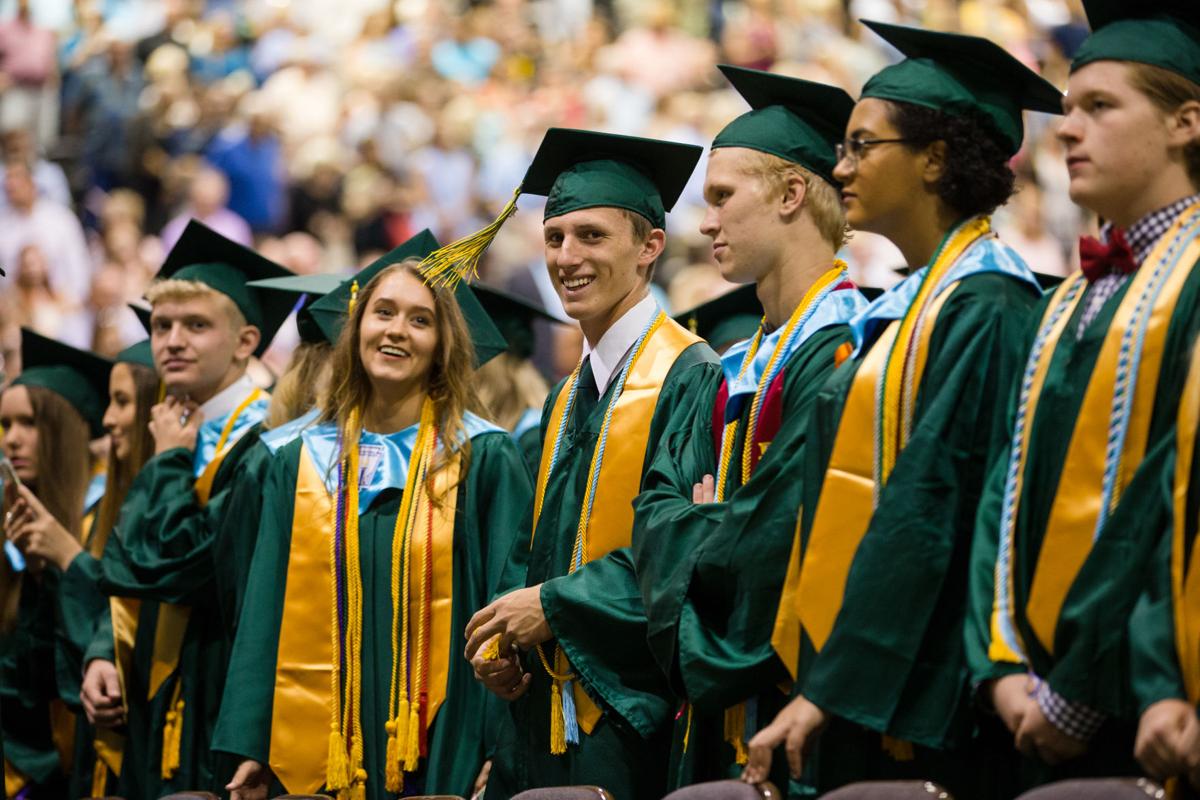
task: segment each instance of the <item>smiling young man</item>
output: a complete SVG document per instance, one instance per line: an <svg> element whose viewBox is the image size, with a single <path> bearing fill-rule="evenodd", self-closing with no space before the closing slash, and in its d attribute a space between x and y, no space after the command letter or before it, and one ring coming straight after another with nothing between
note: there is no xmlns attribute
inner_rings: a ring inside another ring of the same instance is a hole
<svg viewBox="0 0 1200 800"><path fill-rule="evenodd" d="M544 225L546 264L567 315L580 323L586 342L580 366L547 399L542 418L542 448L530 538L520 539L512 557L513 574L504 588L521 586L477 613L468 627L467 656L488 688L512 704L512 724L505 724L488 787L488 797L507 797L525 787L598 783L623 798L658 798L665 783L666 739L673 710L665 681L646 645L645 617L629 547L633 520L632 501L664 432L694 412L695 388L710 380L717 368L715 355L701 340L665 316L648 292L652 270L665 245L665 213L675 202L699 158L699 147L575 130L550 129L526 175L522 191L547 195Z"/></svg>
<svg viewBox="0 0 1200 800"><path fill-rule="evenodd" d="M1146 524L1157 504L1156 475L1141 485L1132 483L1141 470L1154 470L1158 448L1170 445L1192 346L1200 326L1200 157L1200 11L1194 3L1161 0L1134 4L1089 0L1084 3L1093 31L1073 60L1059 136L1066 152L1072 199L1102 217L1101 238L1080 241L1082 268L1043 302L1030 335L1009 438L981 503L972 575L972 620L967 639L973 673L1027 759L1023 767L1027 784L1062 776L1134 774L1134 719L1145 710L1137 754L1169 749L1184 724L1195 722L1196 684L1172 677L1170 589L1133 624L1134 638L1148 641L1147 663L1131 674L1128 658L1130 614L1163 531ZM1149 762L1165 778L1170 760L1150 756Z"/></svg>
<svg viewBox="0 0 1200 800"><path fill-rule="evenodd" d="M192 221L146 293L152 307L150 349L167 396L150 413L156 452L134 481L100 563L100 586L111 596L141 600L137 614L121 613L116 603L85 657L84 703L103 714L124 701L128 731L119 784L122 797L151 799L183 788L220 791L225 776L215 766L208 746L225 679L230 645L229 610L221 608L223 574L235 568L213 558L227 503L240 476L239 464L254 443L270 399L245 375L249 357L262 353L292 307L291 299L274 299L245 286L248 280L287 275L283 268Z"/></svg>
<svg viewBox="0 0 1200 800"><path fill-rule="evenodd" d="M788 564L800 501L797 461L804 453L809 408L822 384L850 349L849 319L868 305L835 257L846 236L845 218L834 178L835 152L854 104L842 89L726 65L720 69L754 109L732 121L713 141L704 189L708 207L700 231L712 239L714 257L725 280L753 284L765 315L753 337L730 348L722 357L722 373L698 390L704 410L666 434L635 505L634 554L649 619L649 643L683 708L676 716L670 783L674 785L739 776L755 718L767 722L784 704L796 647L773 647L773 623Z"/></svg>

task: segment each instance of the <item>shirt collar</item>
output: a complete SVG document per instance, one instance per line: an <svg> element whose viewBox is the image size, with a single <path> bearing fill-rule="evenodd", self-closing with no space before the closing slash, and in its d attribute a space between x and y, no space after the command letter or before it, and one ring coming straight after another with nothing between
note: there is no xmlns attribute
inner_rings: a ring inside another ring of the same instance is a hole
<svg viewBox="0 0 1200 800"><path fill-rule="evenodd" d="M1174 222L1187 208L1200 201L1200 193L1180 199L1166 206L1145 215L1130 226L1125 232L1126 238L1133 252L1135 260L1140 264L1144 262L1160 239ZM1102 238L1107 243L1114 226L1110 221L1102 227Z"/></svg>
<svg viewBox="0 0 1200 800"><path fill-rule="evenodd" d="M603 335L593 349L585 338L583 354L585 358L589 358L599 397L603 395L614 374L631 348L659 310L658 305L653 296L648 294L613 324Z"/></svg>
<svg viewBox="0 0 1200 800"><path fill-rule="evenodd" d="M248 375L243 374L240 378L200 406L201 411L205 420L215 420L226 416L235 410L238 406L256 387Z"/></svg>

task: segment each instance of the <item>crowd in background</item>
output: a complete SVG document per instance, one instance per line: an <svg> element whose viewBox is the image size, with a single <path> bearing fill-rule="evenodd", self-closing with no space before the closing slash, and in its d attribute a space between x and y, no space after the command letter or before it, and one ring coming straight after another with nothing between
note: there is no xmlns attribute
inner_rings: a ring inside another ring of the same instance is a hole
<svg viewBox="0 0 1200 800"><path fill-rule="evenodd" d="M856 22L860 16L987 36L1062 87L1073 50L1088 32L1078 0L506 0L472 3L449 0L219 0L6 0L0 3L0 123L3 169L0 220L0 351L13 360L21 326L109 356L145 335L126 303L139 298L189 216L299 273L345 273L429 226L444 242L477 229L509 200L547 127L579 127L704 144L745 107L713 65L726 62L840 85L855 95L867 77L898 56ZM1015 159L1020 191L996 217L1001 234L1040 272L1063 275L1072 267L1072 244L1087 221L1067 196L1067 174L1051 117L1029 119L1026 147ZM669 248L655 275L669 307L677 312L725 291L699 228L703 162L668 220ZM503 230L486 261L484 279L558 307L543 266L540 197L521 196L520 212ZM898 280L899 252L879 237L858 233L843 254L860 284L885 287ZM575 353L542 355L539 366L553 374L574 364ZM265 362L278 370L296 337L280 336Z"/></svg>

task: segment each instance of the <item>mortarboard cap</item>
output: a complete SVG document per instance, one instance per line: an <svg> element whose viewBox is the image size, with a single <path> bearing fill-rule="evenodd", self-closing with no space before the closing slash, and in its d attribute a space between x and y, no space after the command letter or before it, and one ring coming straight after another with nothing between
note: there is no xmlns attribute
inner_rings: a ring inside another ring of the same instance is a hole
<svg viewBox="0 0 1200 800"><path fill-rule="evenodd" d="M665 226L665 215L677 201L703 152L699 146L668 141L573 129L551 128L546 133L514 196L494 221L479 231L437 250L422 261L422 272L433 285L452 285L465 278L477 277L478 262L506 219L515 212L517 198L521 193L547 196L544 220L586 208L605 207L622 208L644 216L657 229Z"/></svg>
<svg viewBox="0 0 1200 800"><path fill-rule="evenodd" d="M193 219L188 224L180 238L168 255L157 276L158 280L170 278L200 282L229 297L246 318L247 323L259 328L261 340L255 354L260 355L266 350L275 334L294 306L294 298L276 293L264 293L248 286L249 281L292 275L289 271L252 250L232 241Z"/></svg>
<svg viewBox="0 0 1200 800"><path fill-rule="evenodd" d="M1083 4L1093 32L1077 51L1071 65L1073 71L1096 61L1113 60L1144 63L1174 72L1195 83L1200 83L1200 2L1192 0L1085 0Z"/></svg>
<svg viewBox="0 0 1200 800"><path fill-rule="evenodd" d="M103 434L102 420L107 406L109 377L112 362L105 358L40 335L27 328L21 328L22 373L14 380L13 385L37 386L52 391L61 396L76 409L88 425L93 439Z"/></svg>
<svg viewBox="0 0 1200 800"><path fill-rule="evenodd" d="M304 303L296 312L296 322L301 341L308 344L317 344L327 342L324 333L313 317L309 308L314 302L335 289L341 284L341 279L334 275L321 273L310 275L292 275L253 281L248 284L263 293L272 294L278 293L290 298L294 309L298 303Z"/></svg>
<svg viewBox="0 0 1200 800"><path fill-rule="evenodd" d="M1060 114L1062 93L998 45L985 38L863 20L864 24L904 54L907 60L883 69L868 81L861 96L915 104L958 116L977 114L989 122L1011 155L1020 149L1024 136L1022 109Z"/></svg>
<svg viewBox="0 0 1200 800"><path fill-rule="evenodd" d="M708 341L715 351L721 352L730 345L753 336L760 326L764 313L756 292L756 284L747 284L699 305L674 317L675 321Z"/></svg>
<svg viewBox="0 0 1200 800"><path fill-rule="evenodd" d="M331 343L336 341L346 320L354 284L362 289L383 269L411 258L422 259L438 249L438 242L429 230L425 229L366 267L315 302L308 309L315 323ZM469 287L462 281L454 286L453 291L469 328L476 353L476 366L480 366L506 350L507 343Z"/></svg>
<svg viewBox="0 0 1200 800"><path fill-rule="evenodd" d="M535 339L533 324L538 319L559 323L564 321L533 302L509 292L477 282L471 287L483 308L504 337L508 344L508 350L521 358L529 358L534 351Z"/></svg>
<svg viewBox="0 0 1200 800"><path fill-rule="evenodd" d="M834 185L833 170L836 164L835 147L842 140L854 103L850 95L840 88L823 84L730 65L718 65L721 71L753 109L730 122L714 139L712 149L727 147L744 147L764 152L803 166Z"/></svg>

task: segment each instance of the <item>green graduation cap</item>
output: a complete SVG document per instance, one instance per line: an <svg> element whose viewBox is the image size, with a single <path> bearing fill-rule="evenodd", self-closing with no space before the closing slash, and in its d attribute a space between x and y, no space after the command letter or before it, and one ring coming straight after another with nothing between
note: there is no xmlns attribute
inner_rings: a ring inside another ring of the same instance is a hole
<svg viewBox="0 0 1200 800"><path fill-rule="evenodd" d="M509 292L476 281L471 287L482 306L508 343L508 350L523 359L530 357L534 351L535 339L533 323L539 319L557 323L566 324L564 320L550 313L539 305Z"/></svg>
<svg viewBox="0 0 1200 800"><path fill-rule="evenodd" d="M699 305L674 317L675 321L705 339L718 352L722 352L734 343L752 337L758 329L765 314L756 292L756 284L747 284Z"/></svg>
<svg viewBox="0 0 1200 800"><path fill-rule="evenodd" d="M431 253L422 263L422 271L432 283L451 285L462 279L477 277L477 263L506 219L516 211L516 200L521 193L547 196L544 220L586 208L605 207L622 208L642 215L656 228L664 227L666 214L677 201L703 152L699 146L668 141L574 129L552 128L547 131L518 189L496 220L479 231Z"/></svg>
<svg viewBox="0 0 1200 800"><path fill-rule="evenodd" d="M107 406L109 378L112 362L105 358L40 335L24 326L21 330L22 373L13 381L13 385L37 386L54 392L69 402L87 422L93 439L103 434L102 420Z"/></svg>
<svg viewBox="0 0 1200 800"><path fill-rule="evenodd" d="M721 71L753 109L730 122L714 139L712 149L724 147L744 147L767 153L807 168L834 185L833 170L836 164L835 147L842 140L854 103L850 95L840 88L823 84L730 65L718 65Z"/></svg>
<svg viewBox="0 0 1200 800"><path fill-rule="evenodd" d="M438 242L429 230L425 229L369 265L309 306L314 321L331 343L336 341L346 320L354 283L361 289L377 274L385 268L412 258L422 259L438 249ZM453 289L468 325L476 352L476 366L480 366L506 350L507 343L474 294L465 282L458 282Z"/></svg>
<svg viewBox="0 0 1200 800"><path fill-rule="evenodd" d="M301 341L310 344L317 344L327 342L324 333L311 314L310 306L322 297L337 288L343 282L337 276L328 274L315 274L313 275L290 275L282 277L251 281L248 285L266 293L281 293L291 298L292 308L303 299L303 305L297 312L296 323Z"/></svg>
<svg viewBox="0 0 1200 800"><path fill-rule="evenodd" d="M248 286L249 281L292 275L285 268L249 249L232 241L193 219L188 224L180 238L168 255L158 274L157 279L170 278L200 282L229 297L245 317L248 323L259 328L262 339L254 355L261 355L268 347L277 330L290 313L295 299L285 294L261 292Z"/></svg>
<svg viewBox="0 0 1200 800"><path fill-rule="evenodd" d="M908 103L935 109L953 115L981 114L1001 137L1010 155L1020 150L1024 136L1022 109L1061 114L1062 93L995 43L985 38L861 20L864 24L904 54L907 60L883 69L869 80L862 91L862 98L875 98Z"/></svg>
<svg viewBox="0 0 1200 800"><path fill-rule="evenodd" d="M1083 4L1093 32L1076 53L1071 66L1072 72L1095 61L1108 60L1130 61L1156 66L1176 73L1195 83L1200 83L1200 0L1084 0Z"/></svg>

